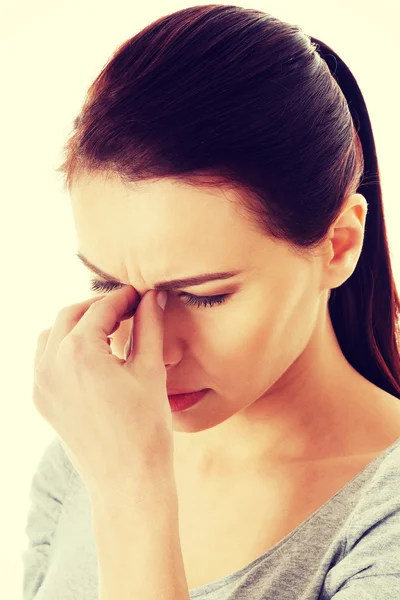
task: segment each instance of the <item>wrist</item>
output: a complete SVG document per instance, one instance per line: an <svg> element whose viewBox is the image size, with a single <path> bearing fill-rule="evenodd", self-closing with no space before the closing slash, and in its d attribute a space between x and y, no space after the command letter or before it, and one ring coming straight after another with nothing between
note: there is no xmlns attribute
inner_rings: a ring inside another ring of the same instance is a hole
<svg viewBox="0 0 400 600"><path fill-rule="evenodd" d="M126 518L126 512L133 513L142 511L152 510L166 504L173 503L177 503L177 492L174 472L163 470L162 472L158 471L140 478L133 478L118 486L114 486L108 489L89 493L93 511L105 518L110 515L114 518L120 511Z"/></svg>

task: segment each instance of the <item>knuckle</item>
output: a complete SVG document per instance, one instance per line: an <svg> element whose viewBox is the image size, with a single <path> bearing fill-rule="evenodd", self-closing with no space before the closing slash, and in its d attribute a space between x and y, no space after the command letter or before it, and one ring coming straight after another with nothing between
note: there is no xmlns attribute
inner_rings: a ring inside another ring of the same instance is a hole
<svg viewBox="0 0 400 600"><path fill-rule="evenodd" d="M77 311L77 307L74 305L70 306L67 306L60 309L57 315L57 320L66 322L73 326L77 324L82 316L82 311Z"/></svg>
<svg viewBox="0 0 400 600"><path fill-rule="evenodd" d="M57 316L62 318L67 317L71 314L71 307L69 306L65 306L58 310Z"/></svg>
<svg viewBox="0 0 400 600"><path fill-rule="evenodd" d="M70 357L82 356L84 348L84 340L81 335L77 335L75 332L70 332L66 338L62 342L59 347L59 351L64 355Z"/></svg>
<svg viewBox="0 0 400 600"><path fill-rule="evenodd" d="M50 333L51 329L51 327L40 332L38 336L38 341L42 341L46 339Z"/></svg>

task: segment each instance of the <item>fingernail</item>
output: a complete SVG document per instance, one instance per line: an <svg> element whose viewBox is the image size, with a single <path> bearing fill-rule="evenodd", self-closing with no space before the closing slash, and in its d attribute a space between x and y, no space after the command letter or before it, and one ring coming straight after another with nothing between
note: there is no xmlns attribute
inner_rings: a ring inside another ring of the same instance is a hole
<svg viewBox="0 0 400 600"><path fill-rule="evenodd" d="M131 352L131 335L129 339L128 347L125 346L124 351L124 360L126 361L128 359Z"/></svg>
<svg viewBox="0 0 400 600"><path fill-rule="evenodd" d="M164 291L159 291L157 295L157 301L160 307L161 307L164 311L167 300L167 293Z"/></svg>

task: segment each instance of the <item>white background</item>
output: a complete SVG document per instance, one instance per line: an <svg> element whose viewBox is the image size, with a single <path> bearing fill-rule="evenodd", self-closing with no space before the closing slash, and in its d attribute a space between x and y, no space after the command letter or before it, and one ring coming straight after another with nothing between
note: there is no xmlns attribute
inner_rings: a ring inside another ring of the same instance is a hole
<svg viewBox="0 0 400 600"><path fill-rule="evenodd" d="M22 553L27 542L24 531L28 505L29 486L39 459L55 432L37 412L32 404L33 362L38 333L52 325L59 308L90 296L88 273L74 255L78 248L67 194L63 192L61 174L54 173L62 159L62 147L83 102L86 91L117 46L157 18L185 7L210 2L152 2L80 0L3 0L0 10L0 50L1 54L0 123L1 296L2 338L0 362L1 366L0 466L1 470L0 511L0 596L6 600L22 598ZM400 13L398 0L381 0L377 3L363 0L297 1L270 0L266 2L253 0L238 5L263 10L283 20L300 25L306 33L328 44L344 59L357 79L366 101L373 127L381 171L386 218L396 280L399 281L399 226L400 222L398 177L400 162L399 143L400 133L398 108L400 104L398 20Z"/></svg>

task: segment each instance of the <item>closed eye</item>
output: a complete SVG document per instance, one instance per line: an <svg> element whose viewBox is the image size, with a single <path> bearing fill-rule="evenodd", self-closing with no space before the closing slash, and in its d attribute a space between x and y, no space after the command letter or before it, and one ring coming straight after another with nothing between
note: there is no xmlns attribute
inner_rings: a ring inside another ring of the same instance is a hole
<svg viewBox="0 0 400 600"><path fill-rule="evenodd" d="M191 294L185 293L179 293L179 298L184 296L188 299L184 302L189 305L194 305L199 308L202 306L207 307L208 303L210 308L216 304L220 305L224 303L230 294L226 294L210 296L196 296Z"/></svg>
<svg viewBox="0 0 400 600"><path fill-rule="evenodd" d="M231 294L227 294L208 296L198 296L183 292L178 294L179 297L186 298L185 304L195 306L198 308L203 307L210 307L223 304ZM97 280L99 279L90 279L91 284L90 288L92 291L96 291L100 293L107 293L122 287L122 285L116 282Z"/></svg>

